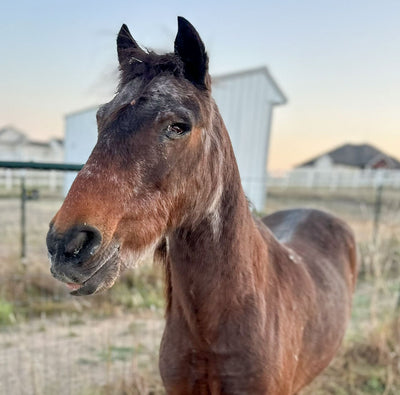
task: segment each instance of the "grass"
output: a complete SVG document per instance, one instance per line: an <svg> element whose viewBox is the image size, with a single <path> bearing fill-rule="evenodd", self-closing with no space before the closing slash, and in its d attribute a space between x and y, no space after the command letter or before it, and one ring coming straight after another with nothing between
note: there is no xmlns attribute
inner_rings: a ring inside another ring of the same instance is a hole
<svg viewBox="0 0 400 395"><path fill-rule="evenodd" d="M165 392L160 381L159 380L155 380L151 377L144 376L137 374L139 375L134 375L128 379L123 378L113 383L100 386L92 386L84 389L79 395L164 395Z"/></svg>
<svg viewBox="0 0 400 395"><path fill-rule="evenodd" d="M162 310L164 306L163 291L164 293L164 285L162 275L162 270L161 266L153 265L149 262L138 269L127 271L121 278L118 285L110 290L111 303L123 306L130 309L141 309Z"/></svg>
<svg viewBox="0 0 400 395"><path fill-rule="evenodd" d="M400 393L400 349L399 345L400 335L399 329L400 315L396 316L372 328L361 336L359 340L347 341L339 354L327 370L313 382L311 386L302 392L302 395L309 394L317 395L330 394L334 395L351 394L357 395L366 394L374 395L383 394L395 395Z"/></svg>
<svg viewBox="0 0 400 395"><path fill-rule="evenodd" d="M384 191L377 241L373 241L375 191L361 191L301 190L274 190L268 198L268 212L293 206L315 207L333 212L348 221L355 230L358 240L361 262L359 279L353 303L352 321L342 348L330 366L301 395L363 395L389 395L400 394L400 323L399 312L396 308L400 287L400 194L396 191ZM148 263L139 268L125 272L110 290L103 294L85 298L71 297L63 286L50 277L44 242L48 221L59 205L59 200L52 200L28 202L28 258L22 265L18 253L18 222L15 218L19 202L15 199L0 199L0 216L4 237L0 242L0 329L41 318L44 324L63 317L67 329L64 336L72 342L79 341L81 328L86 326L89 319L95 318L99 325L104 321L131 314L147 314L160 320L164 307L162 269ZM91 383L82 384L78 395L103 395L164 394L157 370L157 354L159 338L150 343L133 343L130 339L142 340L149 328L141 321L133 320L120 331L116 328L112 336L123 337L128 343L120 344L111 337L101 346L79 356L77 378L81 370L89 371L104 366L122 369L119 377L98 385ZM10 349L14 345L5 339L2 350ZM51 337L51 329L44 334Z"/></svg>
<svg viewBox="0 0 400 395"><path fill-rule="evenodd" d="M150 310L162 314L164 306L162 268L149 262L145 263L139 268L123 273L114 286L108 292L86 298L78 298L70 296L65 286L51 277L47 263L45 265L33 263L22 267L17 259L10 259L9 270L3 268L1 277L0 312L0 326L15 324L37 317L56 317L66 314L81 323L83 319L78 317L84 312L89 312L92 317L101 318L110 317L125 311L138 312Z"/></svg>
<svg viewBox="0 0 400 395"><path fill-rule="evenodd" d="M99 353L99 359L103 361L111 362L116 361L126 361L132 359L134 353L138 353L143 352L143 346L135 348L133 347L125 347L110 345Z"/></svg>
<svg viewBox="0 0 400 395"><path fill-rule="evenodd" d="M2 326L9 325L15 322L15 318L13 306L12 304L0 298L0 327Z"/></svg>

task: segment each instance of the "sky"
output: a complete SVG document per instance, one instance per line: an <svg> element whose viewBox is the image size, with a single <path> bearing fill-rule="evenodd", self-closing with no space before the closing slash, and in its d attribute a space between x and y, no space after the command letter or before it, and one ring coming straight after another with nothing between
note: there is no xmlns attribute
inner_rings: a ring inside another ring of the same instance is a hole
<svg viewBox="0 0 400 395"><path fill-rule="evenodd" d="M344 143L369 143L400 159L400 0L342 0L210 1L164 1L38 0L32 1L2 0L0 16L0 128L9 124L25 132L31 139L40 140L64 136L64 115L111 100L116 86L117 64L115 38L122 23L126 23L140 45L158 51L172 51L177 27L176 16L181 15L188 19L200 33L210 57L210 73L214 75L266 65L288 100L287 104L274 108L268 165L270 170L284 170Z"/></svg>

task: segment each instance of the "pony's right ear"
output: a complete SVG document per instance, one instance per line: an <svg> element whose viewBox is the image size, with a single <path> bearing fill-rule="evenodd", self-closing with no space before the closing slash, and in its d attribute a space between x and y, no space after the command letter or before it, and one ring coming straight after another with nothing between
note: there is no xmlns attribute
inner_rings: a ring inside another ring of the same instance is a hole
<svg viewBox="0 0 400 395"><path fill-rule="evenodd" d="M208 80L207 76L208 70L208 57L203 43L198 33L191 23L182 17L178 17L178 32L174 44L175 54L182 60L184 67L184 73L186 78L197 86L208 88Z"/></svg>
<svg viewBox="0 0 400 395"><path fill-rule="evenodd" d="M138 53L144 52L139 46L132 36L127 26L123 24L118 34L117 41L117 46L118 58L120 65L121 65L132 57L132 50L137 50Z"/></svg>

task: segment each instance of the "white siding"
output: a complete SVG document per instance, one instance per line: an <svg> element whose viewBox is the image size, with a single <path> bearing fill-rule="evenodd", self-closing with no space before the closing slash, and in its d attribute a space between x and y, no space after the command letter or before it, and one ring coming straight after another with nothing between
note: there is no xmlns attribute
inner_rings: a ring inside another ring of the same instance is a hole
<svg viewBox="0 0 400 395"><path fill-rule="evenodd" d="M97 107L77 112L66 116L65 131L65 138L64 142L65 148L65 163L81 164L86 162L97 140L97 128L96 117ZM69 172L65 174L64 192L66 195L76 176L76 172Z"/></svg>
<svg viewBox="0 0 400 395"><path fill-rule="evenodd" d="M278 103L277 93L275 88L267 77L263 68L250 73L239 73L216 79L213 86L213 95L223 118L230 136L240 171L243 187L247 196L258 211L264 210L266 191L266 167L268 156L271 119L273 105ZM285 99L281 96L279 103L283 103Z"/></svg>

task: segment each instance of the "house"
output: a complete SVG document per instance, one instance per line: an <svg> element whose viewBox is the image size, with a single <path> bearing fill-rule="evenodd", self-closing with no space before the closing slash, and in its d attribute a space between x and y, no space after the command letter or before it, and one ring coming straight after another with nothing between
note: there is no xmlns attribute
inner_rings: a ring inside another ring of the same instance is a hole
<svg viewBox="0 0 400 395"><path fill-rule="evenodd" d="M345 169L400 169L400 161L395 158L390 156L371 145L367 144L345 144L328 152L315 157L295 167L298 168L312 168L321 170L338 169L340 168Z"/></svg>
<svg viewBox="0 0 400 395"><path fill-rule="evenodd" d="M0 128L0 161L11 161L24 162L28 161L41 162L53 162L51 163L63 162L64 156L63 140L59 139L52 139L46 142L35 141L28 138L25 133L11 126ZM5 188L8 192L15 187L20 188L21 176L23 173L28 187L46 187L55 192L61 183L63 177L60 173L29 170L23 172L0 167L0 188Z"/></svg>
<svg viewBox="0 0 400 395"><path fill-rule="evenodd" d="M24 161L47 162L62 162L64 157L63 152L63 141L59 139L52 139L46 142L35 141L28 138L25 133L11 126L0 128L0 161Z"/></svg>
<svg viewBox="0 0 400 395"><path fill-rule="evenodd" d="M272 111L274 106L286 103L286 98L270 74L266 67L252 69L223 75L213 78L212 93L222 115L231 139L235 153L245 193L256 209L260 211L264 209L266 194L266 185L267 181L266 166L268 157ZM66 116L65 143L65 161L69 163L85 163L97 140L96 112L98 107L95 107L73 113ZM68 191L76 175L72 173L66 175L64 193Z"/></svg>
<svg viewBox="0 0 400 395"><path fill-rule="evenodd" d="M277 187L316 188L320 187L333 189L342 188L375 188L382 187L396 189L400 189L400 161L392 157L373 146L368 144L345 144L332 150L317 156L299 165L282 175L278 176L270 175L268 182L268 187Z"/></svg>

